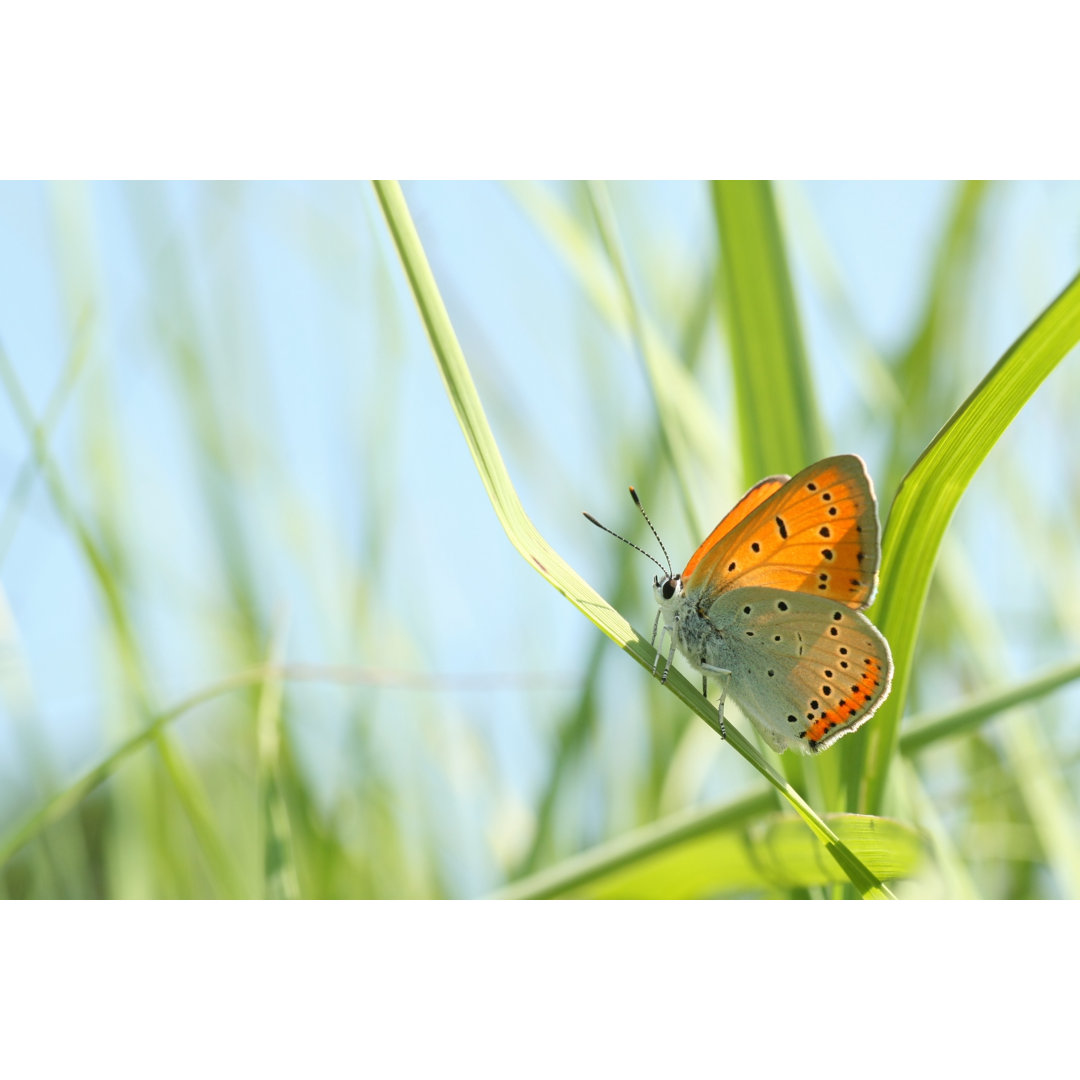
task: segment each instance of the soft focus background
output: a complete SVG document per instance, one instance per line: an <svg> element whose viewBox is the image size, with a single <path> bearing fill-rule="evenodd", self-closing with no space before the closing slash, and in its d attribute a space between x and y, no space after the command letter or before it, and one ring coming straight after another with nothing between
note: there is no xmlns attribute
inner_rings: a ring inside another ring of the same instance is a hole
<svg viewBox="0 0 1080 1080"><path fill-rule="evenodd" d="M658 819L753 797L760 778L531 570L505 539L461 437L372 189L363 184L0 184L0 890L5 896L150 897L298 895L314 897L479 896ZM582 509L644 544L651 543L625 492L633 482L679 566L744 489L718 275L717 229L705 184L611 184L608 190L639 304L652 329L692 374L695 523L676 499L650 392L587 201L578 185L415 184L403 190L518 493L541 534L649 637L653 565L584 522ZM828 449L865 457L885 516L901 477L956 407L1080 267L1080 184L808 183L774 188ZM1080 656L1080 385L1075 352L1053 373L992 452L962 501L943 548L924 620L907 713L934 713ZM1080 694L1070 686L913 757L904 808L929 841L920 873L897 887L908 896L1080 897ZM721 872L704 894L789 895L764 883L725 886ZM658 894L691 895L695 889L667 880Z"/></svg>

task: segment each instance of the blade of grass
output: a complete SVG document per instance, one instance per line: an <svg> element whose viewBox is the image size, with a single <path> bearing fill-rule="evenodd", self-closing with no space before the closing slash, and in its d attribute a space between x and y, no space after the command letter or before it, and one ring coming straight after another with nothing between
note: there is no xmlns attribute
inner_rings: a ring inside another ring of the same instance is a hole
<svg viewBox="0 0 1080 1080"><path fill-rule="evenodd" d="M22 513L40 467L40 453L33 448L47 446L90 353L92 319L89 310L79 322L75 332L74 346L40 420L35 426L32 439L32 447L13 481L0 518L0 566L5 559Z"/></svg>
<svg viewBox="0 0 1080 1080"><path fill-rule="evenodd" d="M457 340L399 186L391 182L376 182L375 190L425 326L446 389L472 455L497 516L512 543L534 568L598 627L651 672L655 655L646 641L563 561L539 534L526 515L507 474ZM727 736L733 748L780 790L837 861L862 895L871 896L891 895L881 882L860 862L801 797L736 730L731 729ZM669 689L715 729L720 730L715 710L682 676L673 671L667 683Z"/></svg>
<svg viewBox="0 0 1080 1080"><path fill-rule="evenodd" d="M0 868L4 865L15 853L44 829L69 813L94 790L116 772L124 761L145 747L154 744L168 725L191 709L232 690L252 687L267 678L266 668L260 666L213 684L154 717L148 725L124 741L101 761L10 830L0 841Z"/></svg>
<svg viewBox="0 0 1080 1080"><path fill-rule="evenodd" d="M862 407L892 417L904 406L905 398L884 356L864 326L862 316L851 296L840 265L803 185L792 182L777 184L790 233L796 241L802 258L807 264L817 299L829 314L830 321L847 345L853 359L848 373L857 389ZM888 484L881 484L881 489L890 490Z"/></svg>
<svg viewBox="0 0 1080 1080"><path fill-rule="evenodd" d="M585 677L580 695L558 726L552 763L548 779L542 787L531 841L513 876L518 879L534 872L540 864L550 838L555 815L566 781L595 727L597 686L607 646L600 636L595 642L584 665ZM664 460L653 449L660 436L646 433L628 447L628 474L635 477L644 490L653 490ZM692 370L698 359L712 304L712 283L705 281L693 308L679 353ZM616 564L612 588L615 608L620 608L638 593L640 578L639 556L626 545L616 545L613 555ZM685 722L666 714L650 716L654 734L653 752L648 755L653 772L652 806L644 811L654 817L665 773L670 764L671 752L665 753L654 737L657 724L667 721L676 727L686 728ZM653 330L655 339L651 347L655 354L663 353L659 335ZM660 357L666 371L675 359ZM626 529L616 529L627 535Z"/></svg>
<svg viewBox="0 0 1080 1080"><path fill-rule="evenodd" d="M191 710L229 693L264 686L273 681L323 682L350 685L355 684L382 685L383 673L319 665L291 664L279 666L261 664L237 672L198 691L154 716L146 726L122 742L98 763L11 829L0 841L0 868L19 850L46 828L76 808L81 801L118 771L122 764L142 749L154 743L168 726ZM429 688L442 689L442 684L436 683Z"/></svg>
<svg viewBox="0 0 1080 1080"><path fill-rule="evenodd" d="M804 244L816 258L818 291L832 307L837 323L847 328L862 360L850 373L863 390L865 407L877 416L888 416L889 447L875 480L879 494L895 491L915 452L910 442L940 400L955 400L955 365L934 363L944 336L950 333L958 299L970 292L968 284L975 261L971 256L980 214L990 188L981 182L956 185L952 207L947 215L931 271L924 309L910 338L910 343L891 368L887 368L864 334L801 188L795 185L785 188L785 205L800 211ZM864 760L859 744L866 738L866 731L841 743L834 753L824 758L818 770L825 793L825 806L857 809L855 800ZM883 518L888 506L880 506ZM897 384L905 388L901 396Z"/></svg>
<svg viewBox="0 0 1080 1080"><path fill-rule="evenodd" d="M659 326L648 314L635 306L639 327L637 334L639 352L646 361L645 369L657 406L657 418L675 432L669 436L678 474L708 469L708 475L715 475L716 463L731 460L727 427L700 391L689 369L693 367L693 355L685 347L677 354L668 344ZM630 332L626 296L615 277L610 254L598 249L593 233L543 189L535 185L513 184L508 188L537 227L599 315L618 333ZM692 537L701 531L696 514L686 519Z"/></svg>
<svg viewBox="0 0 1080 1080"><path fill-rule="evenodd" d="M764 790L723 805L703 810L696 808L678 813L566 859L537 873L510 882L495 894L496 899L541 899L565 895L622 870L682 842L695 839L713 831L743 827L773 810L775 804L772 792Z"/></svg>
<svg viewBox="0 0 1080 1080"><path fill-rule="evenodd" d="M11 721L34 794L41 796L56 787L55 763L44 732L45 728L36 710L27 661L23 654L13 613L0 585L0 651L4 656L0 678L0 697ZM6 558L39 472L40 453L35 447L48 445L90 353L93 325L92 311L88 308L78 321L71 350L40 420L35 426L33 444L12 483L0 517L0 567ZM62 838L43 837L41 845L43 874L47 879L43 893L50 896L73 896L76 892L67 883L89 878L87 851L77 828L71 828ZM59 859L55 851L61 847L65 856Z"/></svg>
<svg viewBox="0 0 1080 1080"><path fill-rule="evenodd" d="M689 432L682 406L683 397L674 396L672 379L667 378L669 368L655 347L655 337L648 332L623 254L614 212L606 185L598 182L585 183L585 190L603 246L615 275L631 332L631 337L649 380L658 414L660 442L668 459L674 467L677 488L684 513L694 535L705 535L702 523L698 517L688 485L690 464L693 459L690 448Z"/></svg>
<svg viewBox="0 0 1080 1080"><path fill-rule="evenodd" d="M726 448L730 425L722 422L698 389L692 375L704 347L715 306L715 284L710 275L701 275L677 348L671 349L661 328L635 300L625 272L619 273L614 265L624 263L605 189L591 200L594 229L590 229L543 185L512 183L505 186L598 314L619 337L631 334L657 406L653 431L636 433L619 455L640 491L657 491L661 467L668 475L671 456L677 460L676 475L693 478L698 506L712 498L712 487L717 476L716 463L734 459ZM585 683L580 699L558 726L553 762L547 782L542 786L531 844L513 876L525 876L541 865L565 782L594 728L595 684L606 648L599 638L585 665ZM650 711L652 791L641 808L645 820L654 817L673 751L675 731L685 732L688 718ZM612 588L616 608L636 594L638 559L629 549L618 549ZM662 438L658 427L665 422L675 428L670 456L656 452ZM691 537L700 533L699 521L682 498ZM627 325L632 314L637 325ZM587 206L590 192L583 190Z"/></svg>
<svg viewBox="0 0 1080 1080"><path fill-rule="evenodd" d="M711 189L723 268L728 330L737 401L744 482L748 487L769 474L792 473L825 456L825 440L805 351L777 209L771 185L766 182L713 182Z"/></svg>
<svg viewBox="0 0 1080 1080"><path fill-rule="evenodd" d="M261 808L264 896L268 899L298 899L300 895L287 809L282 788L281 764L282 684L279 665L284 646L286 620L282 618L276 623L267 666L268 673L260 692L256 718L259 803Z"/></svg>
<svg viewBox="0 0 1080 1080"><path fill-rule="evenodd" d="M871 615L890 643L895 669L892 691L863 740L857 740L853 753L865 763L858 771L858 807L865 812L879 812L883 801L889 766L896 749L918 629L940 543L959 500L986 455L1036 389L1080 339L1080 278L1078 274L1006 353L941 430L908 473L894 500L883 539L882 589Z"/></svg>
<svg viewBox="0 0 1080 1080"><path fill-rule="evenodd" d="M1080 897L1080 849L1077 842L1077 808L1075 800L1055 754L1055 748L1039 724L1033 710L1029 709L1010 718L1001 728L1010 771L1015 776L1019 793L1031 818L1046 865L1056 878L1063 897L1070 900Z"/></svg>
<svg viewBox="0 0 1080 1080"><path fill-rule="evenodd" d="M957 364L940 362L942 345L955 346L946 336L956 331L958 308L965 297L973 295L972 276L977 264L973 257L980 215L993 186L985 181L967 181L956 186L931 270L922 315L916 322L909 343L893 364L893 377L903 389L903 407L893 411L894 421L890 428L890 447L886 456L885 490L893 490L899 483L908 464L926 441L926 416L933 416L936 402L956 400L961 391Z"/></svg>
<svg viewBox="0 0 1080 1080"><path fill-rule="evenodd" d="M1027 703L999 724L995 742L1003 749L1003 772L1014 780L1019 813L1028 818L1046 866L1067 898L1080 895L1080 827L1076 803L1055 749L1034 708ZM997 624L989 605L969 577L968 565L949 536L944 539L941 562L949 571L944 579L947 586L943 591L948 607L948 618L960 636L972 643L976 677L988 681L1009 668L1008 630ZM1011 859L1015 870L1025 876L1024 859ZM991 831L999 824L991 822Z"/></svg>
<svg viewBox="0 0 1080 1080"><path fill-rule="evenodd" d="M979 899L979 892L963 858L958 851L941 816L939 808L926 790L918 772L910 762L904 761L898 764L898 777L904 796L905 805L910 809L909 816L918 822L930 852L930 860L939 873L942 883L941 897L949 899Z"/></svg>
<svg viewBox="0 0 1080 1080"><path fill-rule="evenodd" d="M807 359L774 194L769 182L714 182L710 189L718 234L727 327L736 399L744 485L748 488L767 475L793 473L825 455L825 442ZM822 759L810 774L826 798L826 805L838 806L833 794L837 791L842 750ZM786 778L805 791L808 771L803 760L791 754L781 759Z"/></svg>
<svg viewBox="0 0 1080 1080"><path fill-rule="evenodd" d="M991 692L951 709L911 718L899 741L899 753L909 757L950 738L977 730L990 719L1003 712L1031 702L1080 678L1080 661L1073 661L1047 669L1042 673L1007 688Z"/></svg>
<svg viewBox="0 0 1080 1080"><path fill-rule="evenodd" d="M752 891L772 892L847 882L846 877L793 815L762 816L772 807L772 796L763 792L718 808L696 809L667 818L562 862L530 878L513 883L497 894L499 898L695 898ZM915 870L923 854L919 833L904 824L886 819L840 814L826 816L830 825L865 863L882 878L909 877Z"/></svg>

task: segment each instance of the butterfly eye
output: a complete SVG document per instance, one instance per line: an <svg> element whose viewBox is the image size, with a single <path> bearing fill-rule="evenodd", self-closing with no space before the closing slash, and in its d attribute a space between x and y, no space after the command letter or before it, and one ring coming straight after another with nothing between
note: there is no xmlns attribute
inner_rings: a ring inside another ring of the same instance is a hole
<svg viewBox="0 0 1080 1080"><path fill-rule="evenodd" d="M665 600L671 599L675 592L675 587L671 579L667 579L663 584L662 589L662 595Z"/></svg>

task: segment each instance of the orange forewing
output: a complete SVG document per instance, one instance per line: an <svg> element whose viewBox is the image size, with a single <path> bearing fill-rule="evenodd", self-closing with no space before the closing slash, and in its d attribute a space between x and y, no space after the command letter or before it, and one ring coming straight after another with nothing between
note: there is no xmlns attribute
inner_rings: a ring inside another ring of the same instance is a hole
<svg viewBox="0 0 1080 1080"><path fill-rule="evenodd" d="M789 477L777 475L763 479L751 488L714 529L696 551L681 574L684 580L688 579L698 564L717 543L765 500L782 487Z"/></svg>
<svg viewBox="0 0 1080 1080"><path fill-rule="evenodd" d="M878 525L873 492L861 458L844 454L813 464L751 506L750 512L739 515L734 526L698 550L685 573L688 589L703 589L703 599L736 587L763 586L823 596L857 609L868 605L875 589L879 554ZM731 513L729 519L759 490L755 487ZM772 477L757 487L776 482ZM713 533L718 534L728 518Z"/></svg>

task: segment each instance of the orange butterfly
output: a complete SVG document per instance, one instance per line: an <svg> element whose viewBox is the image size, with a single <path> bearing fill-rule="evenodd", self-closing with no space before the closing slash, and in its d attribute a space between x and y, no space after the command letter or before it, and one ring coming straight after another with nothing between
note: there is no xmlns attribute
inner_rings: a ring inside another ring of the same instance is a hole
<svg viewBox="0 0 1080 1080"><path fill-rule="evenodd" d="M893 665L887 641L861 612L874 598L880 554L879 531L873 488L860 457L843 454L813 464L794 477L772 476L756 484L716 527L691 558L683 572L653 579L659 609L652 636L655 644L661 617L671 643L661 681L666 679L676 647L703 676L703 693L712 674L723 682L718 714L723 728L725 696L730 692L771 747L780 752L792 748L811 753L825 748L869 719L889 694Z"/></svg>

